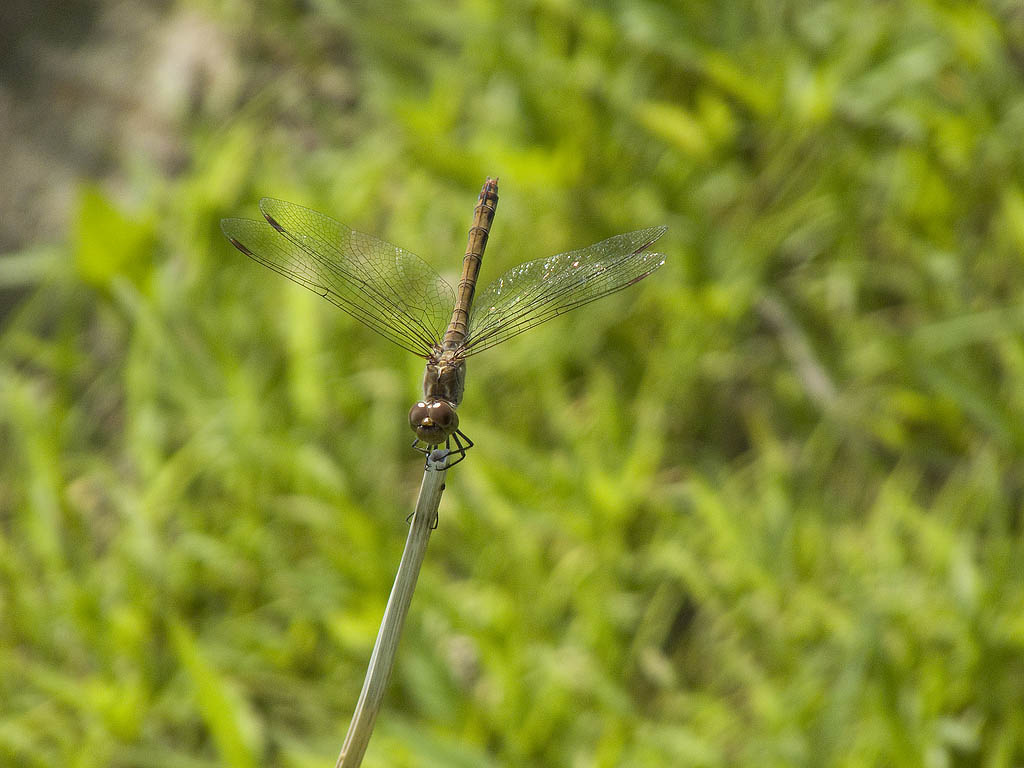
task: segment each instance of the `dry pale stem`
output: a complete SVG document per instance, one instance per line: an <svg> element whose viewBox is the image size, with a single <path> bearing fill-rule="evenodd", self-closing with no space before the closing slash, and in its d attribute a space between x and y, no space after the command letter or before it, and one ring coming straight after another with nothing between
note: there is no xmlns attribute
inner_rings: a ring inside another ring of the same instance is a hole
<svg viewBox="0 0 1024 768"><path fill-rule="evenodd" d="M393 666L402 629L410 604L443 491L446 470L426 469L405 547L372 654L362 690L343 746L335 768L355 768L360 765L366 750Z"/></svg>

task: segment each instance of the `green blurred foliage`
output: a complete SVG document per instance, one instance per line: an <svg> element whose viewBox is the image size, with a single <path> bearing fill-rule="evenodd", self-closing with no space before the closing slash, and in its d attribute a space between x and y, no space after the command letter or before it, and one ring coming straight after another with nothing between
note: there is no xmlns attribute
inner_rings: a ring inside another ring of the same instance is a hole
<svg viewBox="0 0 1024 768"><path fill-rule="evenodd" d="M0 764L24 766L328 766L340 747L394 574L421 468L404 419L422 376L420 361L380 340L329 305L241 257L218 234L222 215L252 215L262 194L306 204L419 253L448 275L456 272L477 191L485 175L500 175L502 196L482 275L631 229L665 223L668 264L648 281L471 360L462 424L478 445L451 475L387 700L365 766L1021 766L1024 755L1024 570L1021 566L1024 450L1024 14L1017 2L532 2L294 3L191 2L216 27L244 73L228 121L199 111L182 121L188 161L173 174L134 160L128 202L86 185L64 259L41 259L36 289L2 325L0 361Z"/></svg>

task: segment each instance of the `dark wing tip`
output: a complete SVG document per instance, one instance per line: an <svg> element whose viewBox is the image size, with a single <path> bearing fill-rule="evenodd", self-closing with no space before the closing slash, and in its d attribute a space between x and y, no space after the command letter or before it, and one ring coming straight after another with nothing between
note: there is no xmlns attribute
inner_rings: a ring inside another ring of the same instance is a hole
<svg viewBox="0 0 1024 768"><path fill-rule="evenodd" d="M238 230L238 226L241 222L245 222L248 220L231 218L225 218L220 220L220 227L222 232L232 245L237 249L248 256L253 257L254 253L237 239L233 234Z"/></svg>
<svg viewBox="0 0 1024 768"><path fill-rule="evenodd" d="M650 265L650 267L643 273L633 278L622 287L629 287L639 282L649 276L658 269L665 264L665 258L663 254L655 253L649 255L659 258L657 262Z"/></svg>
<svg viewBox="0 0 1024 768"><path fill-rule="evenodd" d="M263 215L266 221L276 230L280 233L284 233L284 229L271 215L264 211Z"/></svg>
<svg viewBox="0 0 1024 768"><path fill-rule="evenodd" d="M259 208L264 218L274 229L283 234L285 232L284 228L271 213L270 211L274 209L280 209L285 206L289 206L295 208L301 208L274 198L265 197L260 199L259 204Z"/></svg>
<svg viewBox="0 0 1024 768"><path fill-rule="evenodd" d="M234 247L244 254L250 257L255 257L254 251L252 251L232 236L228 235L229 240Z"/></svg>
<svg viewBox="0 0 1024 768"><path fill-rule="evenodd" d="M636 249L633 253L639 253L646 250L648 248L665 234L668 228L666 225L650 228L648 238L645 243Z"/></svg>

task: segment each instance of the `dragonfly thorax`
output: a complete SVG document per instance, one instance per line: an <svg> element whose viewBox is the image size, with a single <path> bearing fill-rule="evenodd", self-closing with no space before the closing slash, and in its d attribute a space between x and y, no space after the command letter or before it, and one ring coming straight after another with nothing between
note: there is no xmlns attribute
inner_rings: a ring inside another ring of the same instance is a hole
<svg viewBox="0 0 1024 768"><path fill-rule="evenodd" d="M465 381L465 362L453 351L439 351L428 360L423 381L424 398L413 406L409 413L410 425L419 439L430 445L440 445L459 428L456 408L462 399Z"/></svg>
<svg viewBox="0 0 1024 768"><path fill-rule="evenodd" d="M445 400L455 408L461 403L465 384L465 361L454 351L443 351L431 356L427 361L423 383L424 399L428 401L438 399Z"/></svg>

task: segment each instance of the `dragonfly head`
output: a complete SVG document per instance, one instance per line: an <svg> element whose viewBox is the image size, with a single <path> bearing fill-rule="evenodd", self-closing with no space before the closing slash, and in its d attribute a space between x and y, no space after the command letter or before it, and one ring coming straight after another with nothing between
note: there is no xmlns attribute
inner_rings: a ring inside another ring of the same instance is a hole
<svg viewBox="0 0 1024 768"><path fill-rule="evenodd" d="M410 409L409 419L411 427L419 439L428 445L438 445L444 443L448 436L457 431L459 420L454 407L446 401L441 399L432 399L418 402Z"/></svg>

